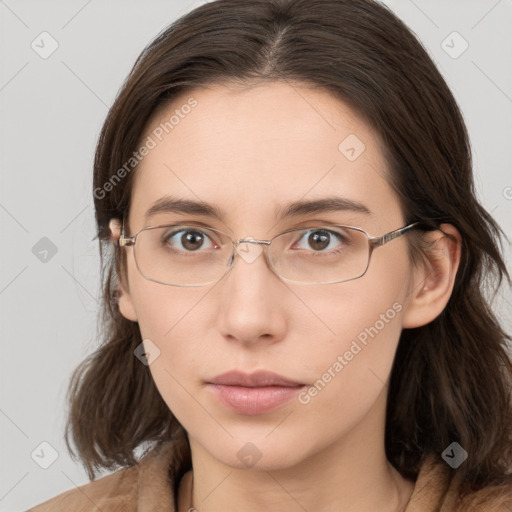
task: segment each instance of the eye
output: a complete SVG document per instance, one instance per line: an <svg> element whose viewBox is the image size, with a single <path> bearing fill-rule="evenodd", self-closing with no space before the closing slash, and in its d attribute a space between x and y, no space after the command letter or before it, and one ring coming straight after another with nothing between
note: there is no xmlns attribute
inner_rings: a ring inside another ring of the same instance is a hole
<svg viewBox="0 0 512 512"><path fill-rule="evenodd" d="M309 230L303 234L301 238L297 243L300 249L313 249L313 251L318 252L322 251L327 252L343 248L343 247L348 241L347 237L340 233L325 229L316 229L314 230Z"/></svg>
<svg viewBox="0 0 512 512"><path fill-rule="evenodd" d="M183 229L166 234L162 238L162 243L169 245L173 248L181 251L190 252L198 251L200 249L209 249L218 247L210 237L210 236L200 230L187 228L189 229Z"/></svg>

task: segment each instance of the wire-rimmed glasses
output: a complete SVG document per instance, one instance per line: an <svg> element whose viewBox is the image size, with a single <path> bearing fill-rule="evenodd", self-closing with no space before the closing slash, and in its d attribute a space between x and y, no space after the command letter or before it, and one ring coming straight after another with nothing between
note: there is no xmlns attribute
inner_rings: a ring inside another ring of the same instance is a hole
<svg viewBox="0 0 512 512"><path fill-rule="evenodd" d="M231 269L237 254L249 264L263 253L269 267L280 279L297 284L333 284L360 278L367 272L373 250L403 235L421 223L415 222L378 237L369 236L363 229L353 226L332 224L289 229L268 240L260 240L249 238L233 240L229 235L217 229L186 223L167 224L146 227L130 237L124 234L124 222L118 242L120 247L133 246L136 265L142 276L150 281L173 286L203 286L217 282Z"/></svg>

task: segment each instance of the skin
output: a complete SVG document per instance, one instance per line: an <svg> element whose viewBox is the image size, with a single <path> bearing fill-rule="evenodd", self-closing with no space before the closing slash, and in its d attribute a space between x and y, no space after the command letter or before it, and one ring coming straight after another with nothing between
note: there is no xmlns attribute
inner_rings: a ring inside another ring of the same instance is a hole
<svg viewBox="0 0 512 512"><path fill-rule="evenodd" d="M162 353L149 367L162 398L189 433L193 465L193 502L196 510L291 511L398 511L407 504L415 484L403 478L386 459L384 447L385 413L388 381L401 329L424 325L440 315L450 297L460 257L460 235L451 225L442 225L443 230L456 238L454 242L436 230L425 237L437 243L424 264L412 265L405 235L376 250L364 277L339 284L304 286L282 282L268 267L262 255L250 264L238 257L230 272L214 285L192 288L168 286L146 280L136 269L132 247L127 247L127 282L122 283L119 307L125 318L138 322L143 340L149 338ZM389 174L378 135L345 104L324 91L309 89L305 85L274 82L243 87L216 85L187 93L154 115L142 140L192 95L199 103L138 165L129 214L130 236L144 227L144 212L165 193L218 205L228 212L224 222L196 215L157 214L147 225L194 220L232 234L233 238L269 239L286 229L307 224L311 220L359 226L374 237L406 225L397 196L387 180ZM228 410L206 389L205 380L235 368L249 373L262 368L311 386L347 350L360 332L372 325L396 302L402 309L307 405L295 399L268 413L250 417ZM308 215L276 223L275 208L292 200L325 198L333 193L365 204L373 213L331 212ZM350 134L356 134L367 148L355 161L349 161L337 146ZM236 454L248 441L254 444L262 457L254 466L246 467ZM191 474L185 475L179 494L179 509L184 512L190 506ZM119 237L119 224L111 221L112 241Z"/></svg>

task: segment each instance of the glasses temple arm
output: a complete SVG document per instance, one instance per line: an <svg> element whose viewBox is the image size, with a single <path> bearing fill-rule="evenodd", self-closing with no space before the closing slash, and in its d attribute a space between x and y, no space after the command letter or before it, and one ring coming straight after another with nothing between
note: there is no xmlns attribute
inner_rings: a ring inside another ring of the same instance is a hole
<svg viewBox="0 0 512 512"><path fill-rule="evenodd" d="M407 232L415 228L422 226L426 226L421 222L415 222L405 226L397 229L380 237L371 239L372 243L375 247L381 246L401 236Z"/></svg>

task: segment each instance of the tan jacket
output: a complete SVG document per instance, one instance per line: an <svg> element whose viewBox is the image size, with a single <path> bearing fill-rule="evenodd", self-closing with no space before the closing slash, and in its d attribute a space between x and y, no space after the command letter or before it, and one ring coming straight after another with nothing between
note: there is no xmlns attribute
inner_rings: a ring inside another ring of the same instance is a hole
<svg viewBox="0 0 512 512"><path fill-rule="evenodd" d="M31 509L27 512L176 512L175 494L176 482L172 479L173 447L170 442L146 454L139 463L131 467L121 469L111 474L77 488L65 492ZM512 512L512 489L500 491L485 489L467 496L457 501L458 478L450 467L441 460L431 456L421 467L412 496L404 512Z"/></svg>

